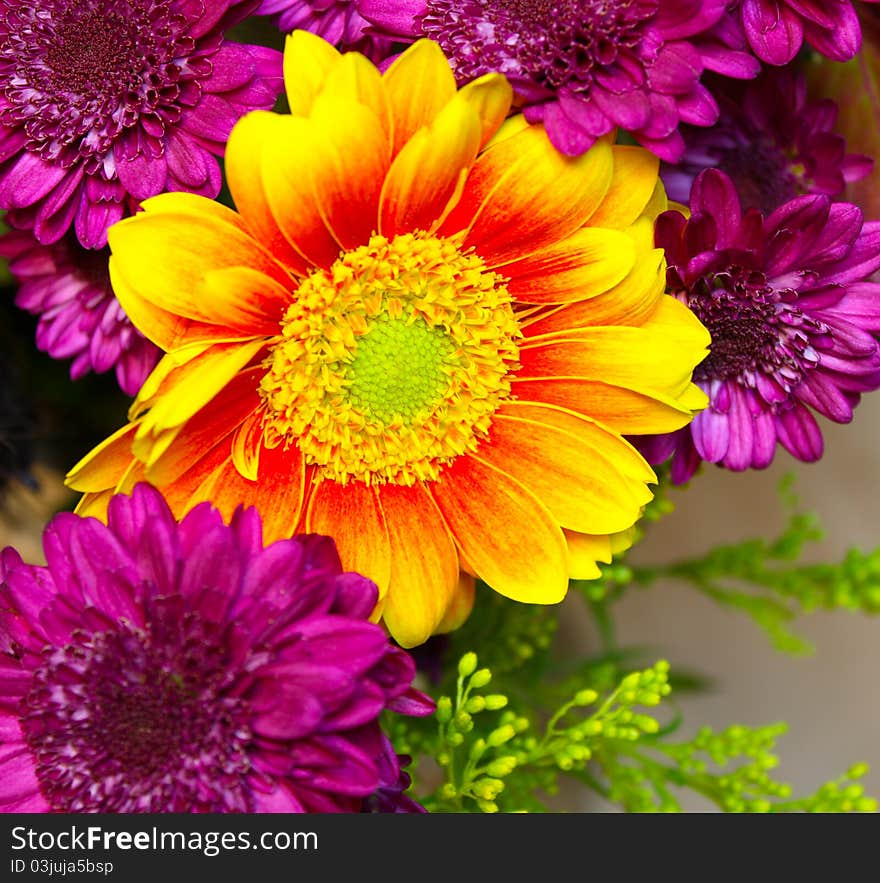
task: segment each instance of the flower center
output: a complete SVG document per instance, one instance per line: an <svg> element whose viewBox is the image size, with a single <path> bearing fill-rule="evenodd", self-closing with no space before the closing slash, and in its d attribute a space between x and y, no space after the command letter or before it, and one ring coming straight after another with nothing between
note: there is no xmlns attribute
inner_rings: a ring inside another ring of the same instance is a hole
<svg viewBox="0 0 880 883"><path fill-rule="evenodd" d="M5 104L0 119L6 126L23 126L28 136L27 147L47 160L66 167L83 160L87 174L103 169L105 177L112 178L116 172L112 160L101 161L121 133L136 125L144 126L139 148L159 152L164 125L180 116L176 105L182 93L198 86L184 84L210 72L188 59L195 42L184 33L190 24L185 16L174 9L174 0L21 0L14 12L6 15L6 33L0 40L0 70L6 83ZM192 103L198 92L189 95L186 103Z"/></svg>
<svg viewBox="0 0 880 883"><path fill-rule="evenodd" d="M588 91L595 67L606 67L637 50L645 37L645 24L657 14L657 0L491 0L477 0L464 4L450 0L428 0L426 12L419 19L422 33L439 43L450 60L460 80L469 80L492 70L503 72L519 86L520 79L555 89L566 87L579 92Z"/></svg>
<svg viewBox="0 0 880 883"><path fill-rule="evenodd" d="M760 137L747 143L738 143L722 153L718 167L730 177L735 185L744 207L756 207L766 216L785 202L805 191L795 174L797 169L777 145Z"/></svg>
<svg viewBox="0 0 880 883"><path fill-rule="evenodd" d="M805 374L819 363L819 355L814 345L826 339L830 332L825 324L808 316L795 306L796 291L792 288L773 285L763 274L737 266L699 280L690 292L673 289L710 331L711 341L709 356L693 371L696 382L734 379L753 388L760 387L759 375L770 378L785 394L789 394L801 383ZM795 284L799 280L786 280Z"/></svg>
<svg viewBox="0 0 880 883"><path fill-rule="evenodd" d="M266 440L269 445L297 443L308 464L318 466L318 475L344 484L353 478L368 483L405 483L436 479L442 466L475 447L488 430L492 413L510 394L510 374L517 366L519 330L503 278L490 271L477 256L460 252L453 241L421 234L404 234L390 240L374 235L368 244L344 254L328 271L318 270L302 283L282 322L282 338L267 357L261 393L266 403Z"/></svg>
<svg viewBox="0 0 880 883"><path fill-rule="evenodd" d="M225 657L213 625L192 616L182 616L168 603L158 602L155 621L149 632L122 624L102 633L74 637L68 646L50 651L42 668L35 672L31 690L24 703L23 730L35 758L41 790L56 812L248 811L241 780L251 767L245 749L249 738L239 700L221 695L226 676Z"/></svg>

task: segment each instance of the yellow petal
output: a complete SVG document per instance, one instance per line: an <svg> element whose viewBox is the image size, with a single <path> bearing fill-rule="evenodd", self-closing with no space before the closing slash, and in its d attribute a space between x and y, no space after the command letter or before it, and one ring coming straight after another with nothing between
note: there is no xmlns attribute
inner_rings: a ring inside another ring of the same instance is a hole
<svg viewBox="0 0 880 883"><path fill-rule="evenodd" d="M564 533L568 548L569 558L569 574L571 579L582 580L591 580L601 577L601 571L596 562L610 563L612 559L610 536L594 536L565 530Z"/></svg>
<svg viewBox="0 0 880 883"><path fill-rule="evenodd" d="M314 34L303 30L297 30L286 37L283 58L283 73L287 99L291 114L298 116L307 116L311 110L312 104L324 85L327 77L336 66L341 62L342 56L331 44Z"/></svg>
<svg viewBox="0 0 880 883"><path fill-rule="evenodd" d="M297 275L306 275L311 267L307 259L288 242L271 211L262 171L264 163L263 156L268 146L278 138L285 138L289 130L284 117L269 112L255 111L246 115L234 126L226 147L224 168L228 187L243 221L252 235L286 268Z"/></svg>
<svg viewBox="0 0 880 883"><path fill-rule="evenodd" d="M623 229L631 225L645 210L654 195L658 179L659 160L655 155L644 148L626 145L615 145L613 149L613 176L603 201L589 221L590 225L619 229Z"/></svg>
<svg viewBox="0 0 880 883"><path fill-rule="evenodd" d="M497 73L489 73L470 82L460 89L458 95L466 101L476 110L481 123L481 132L480 147L485 146L495 135L509 113L513 97L513 90L505 76Z"/></svg>
<svg viewBox="0 0 880 883"><path fill-rule="evenodd" d="M422 127L430 124L456 92L456 83L448 62L437 44L429 40L418 40L393 62L383 76L394 119L394 132L393 155L399 152L407 141Z"/></svg>
<svg viewBox="0 0 880 883"><path fill-rule="evenodd" d="M381 195L379 211L379 233L391 237L398 233L420 230L433 231L445 217L460 197L465 180L476 157L480 142L481 124L474 107L457 95L443 109L432 123L416 132L396 156L386 177Z"/></svg>
<svg viewBox="0 0 880 883"><path fill-rule="evenodd" d="M438 629L452 600L458 581L459 570L456 550L434 501L419 483L410 487L387 484L376 489L388 532L391 556L390 584L383 612L383 619L391 635L405 648L420 645Z"/></svg>
<svg viewBox="0 0 880 883"><path fill-rule="evenodd" d="M511 278L507 288L518 301L532 303L564 303L592 298L607 292L623 281L635 266L636 252L634 242L622 232L592 227L586 227L524 259L507 265L503 273Z"/></svg>
<svg viewBox="0 0 880 883"><path fill-rule="evenodd" d="M133 459L131 447L137 426L131 423L118 430L93 449L76 463L67 474L64 484L76 490L91 493L99 493L115 487Z"/></svg>

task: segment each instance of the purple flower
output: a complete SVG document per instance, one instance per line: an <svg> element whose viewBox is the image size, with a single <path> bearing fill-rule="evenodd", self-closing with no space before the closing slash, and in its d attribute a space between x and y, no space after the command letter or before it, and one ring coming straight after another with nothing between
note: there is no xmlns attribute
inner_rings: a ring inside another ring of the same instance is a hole
<svg viewBox="0 0 880 883"><path fill-rule="evenodd" d="M114 368L120 388L129 395L135 395L160 357L160 350L136 330L122 309L111 288L108 267L109 249L89 250L81 247L72 232L53 245L40 245L29 232L12 230L0 237L0 256L9 259L9 270L19 284L16 305L39 317L36 338L38 348L57 359L72 359L70 374L73 381L92 371L100 374Z"/></svg>
<svg viewBox="0 0 880 883"><path fill-rule="evenodd" d="M718 106L700 79L706 69L737 78L755 77L760 67L756 59L744 51L743 35L724 17L728 0L633 0L611 3L606 0L561 0L542 2L531 0L469 0L466 4L452 0L358 0L358 11L383 32L408 40L425 36L437 41L451 62L459 81L469 81L491 71L500 71L510 80L530 122L543 122L554 145L565 154L581 155L601 136L619 127L630 132L638 141L664 159L675 163L684 149L678 129L680 121L700 126L712 125L718 117Z"/></svg>
<svg viewBox="0 0 880 883"><path fill-rule="evenodd" d="M868 176L874 164L870 157L846 153L846 139L834 132L838 109L834 100L808 101L805 78L789 68L773 68L734 94L719 96L721 115L718 123L709 129L682 126L687 150L677 165L662 164L661 175L670 198L687 205L692 184L698 173L707 168L720 168L733 180L744 208L756 207L767 214L792 197L809 193L839 196L847 184Z"/></svg>
<svg viewBox="0 0 880 883"><path fill-rule="evenodd" d="M359 51L377 62L391 52L391 40L364 31L368 24L357 12L355 0L263 0L255 13L270 16L280 30L286 32L301 29L317 34L332 44L346 50Z"/></svg>
<svg viewBox="0 0 880 883"><path fill-rule="evenodd" d="M257 511L239 508L228 526L207 502L194 507L178 525L159 492L142 483L130 495L111 499L107 524L65 512L53 518L43 536L47 566L27 566L11 547L0 558L0 810L10 812L355 812L386 782L380 764L384 743L377 717L386 709L409 714L430 714L433 703L410 686L415 670L410 656L390 643L382 627L367 621L377 601L376 584L354 573L343 573L332 540L315 535L299 536L263 547Z"/></svg>
<svg viewBox="0 0 880 883"><path fill-rule="evenodd" d="M845 61L853 58L860 48L862 36L859 21L851 0L739 0L732 5L731 12L754 53L764 62L774 65L784 65L792 60L805 41L822 55L837 61ZM880 0L863 0L869 3L876 3Z"/></svg>
<svg viewBox="0 0 880 883"><path fill-rule="evenodd" d="M80 243L89 249L105 246L107 227L135 210L138 202L164 191L188 191L214 198L220 192L221 174L218 162L233 124L252 108L270 109L282 85L280 53L264 47L224 43L222 32L254 10L255 0L0 0L0 77L6 85L0 96L0 208L11 210L8 220L13 226L33 230L41 244L57 242L73 226Z"/></svg>
<svg viewBox="0 0 880 883"><path fill-rule="evenodd" d="M861 393L880 387L880 352L875 335L880 329L880 284L867 280L880 266L880 222L864 222L860 208L819 195L799 196L785 203L765 218L756 208L742 212L733 182L721 171L707 170L699 175L692 190L690 220L671 210L658 217L655 242L667 252L669 292L688 305L709 330L712 337L709 356L695 369L693 380L707 393L710 403L687 427L673 434L638 441L650 462L660 463L672 455L672 481L686 482L704 460L735 471L770 465L778 442L800 461L815 461L823 452L822 435L810 408L840 424L850 421Z"/></svg>
<svg viewBox="0 0 880 883"><path fill-rule="evenodd" d="M398 814L405 813L426 813L425 809L406 793L411 784L411 776L402 768L412 764L412 758L408 755L397 755L389 739L383 735L380 750L376 756L380 779L380 787L364 801L361 812Z"/></svg>

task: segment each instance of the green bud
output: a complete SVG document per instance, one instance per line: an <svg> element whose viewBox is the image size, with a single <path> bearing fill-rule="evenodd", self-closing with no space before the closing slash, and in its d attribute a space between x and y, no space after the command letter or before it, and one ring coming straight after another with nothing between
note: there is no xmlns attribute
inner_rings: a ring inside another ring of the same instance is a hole
<svg viewBox="0 0 880 883"><path fill-rule="evenodd" d="M497 813L499 809L498 805L495 802L487 800L477 800L477 804L481 811L485 813Z"/></svg>
<svg viewBox="0 0 880 883"><path fill-rule="evenodd" d="M438 699L435 714L437 719L442 723L448 722L452 716L452 702L449 696L443 696Z"/></svg>
<svg viewBox="0 0 880 883"><path fill-rule="evenodd" d="M504 789L504 783L501 779L487 777L478 780L472 785L472 790L477 799L493 801Z"/></svg>
<svg viewBox="0 0 880 883"><path fill-rule="evenodd" d="M465 704L466 711L472 714L482 712L486 707L486 701L484 697L480 696L472 696Z"/></svg>
<svg viewBox="0 0 880 883"><path fill-rule="evenodd" d="M510 755L498 758L487 765L486 770L489 775L495 777L504 777L508 775L514 770L517 765L517 757Z"/></svg>
<svg viewBox="0 0 880 883"><path fill-rule="evenodd" d="M484 697L486 709L493 711L502 709L508 704L508 697L502 694L490 694Z"/></svg>
<svg viewBox="0 0 880 883"><path fill-rule="evenodd" d="M458 673L461 678L466 678L472 674L476 669L478 660L476 653L469 651L462 656L458 664Z"/></svg>
<svg viewBox="0 0 880 883"><path fill-rule="evenodd" d="M484 668L476 671L471 678L471 685L475 688L479 689L487 685L491 681L492 677L491 670Z"/></svg>
<svg viewBox="0 0 880 883"><path fill-rule="evenodd" d="M459 710L455 715L453 719L453 724L456 729L462 732L468 732L468 725L472 725L472 717L467 711Z"/></svg>
<svg viewBox="0 0 880 883"><path fill-rule="evenodd" d="M464 735L459 732L454 732L449 735L448 739L448 743L453 747L457 747L462 745L464 741Z"/></svg>
<svg viewBox="0 0 880 883"><path fill-rule="evenodd" d="M487 741L490 746L497 747L507 742L516 735L516 731L512 725L508 724L499 727L492 731L488 736Z"/></svg>
<svg viewBox="0 0 880 883"><path fill-rule="evenodd" d="M598 698L598 693L591 689L582 689L574 696L574 704L578 706L587 706L593 704Z"/></svg>

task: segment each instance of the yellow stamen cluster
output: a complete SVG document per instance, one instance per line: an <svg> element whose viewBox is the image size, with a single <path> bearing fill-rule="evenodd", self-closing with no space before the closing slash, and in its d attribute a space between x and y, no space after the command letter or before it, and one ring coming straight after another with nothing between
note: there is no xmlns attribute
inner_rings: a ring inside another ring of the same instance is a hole
<svg viewBox="0 0 880 883"><path fill-rule="evenodd" d="M345 253L327 270L317 270L302 283L282 322L282 338L267 358L261 393L267 405L267 444L296 444L321 477L344 483L355 478L369 484L395 483L409 485L420 479L436 479L442 466L468 450L473 450L488 431L492 414L510 394L510 373L517 368L519 329L503 276L488 270L478 256L461 252L454 241L415 232L388 239L375 234L366 245Z"/></svg>

